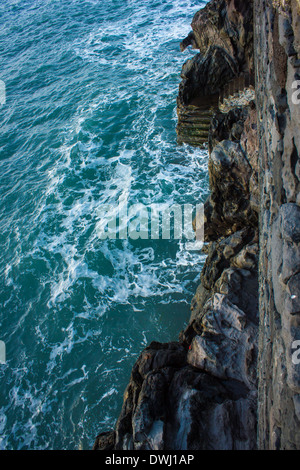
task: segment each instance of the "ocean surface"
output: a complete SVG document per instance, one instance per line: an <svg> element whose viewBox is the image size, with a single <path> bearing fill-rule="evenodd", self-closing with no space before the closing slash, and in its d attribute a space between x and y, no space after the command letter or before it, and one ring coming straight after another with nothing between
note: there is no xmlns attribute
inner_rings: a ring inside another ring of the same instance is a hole
<svg viewBox="0 0 300 470"><path fill-rule="evenodd" d="M113 427L120 412L125 388L129 380L132 366L143 348L152 341L175 341L190 316L190 303L198 283L204 258L201 252L187 251L183 240L99 239L99 208L105 204L115 206L121 197L126 197L129 204L193 204L204 202L208 194L207 151L176 143L176 100L182 64L196 51L180 52L179 43L189 33L192 16L204 3L194 0L2 0L0 6L0 79L6 84L6 103L0 106L0 337L6 346L6 364L0 364L0 449L90 449L97 434Z"/></svg>

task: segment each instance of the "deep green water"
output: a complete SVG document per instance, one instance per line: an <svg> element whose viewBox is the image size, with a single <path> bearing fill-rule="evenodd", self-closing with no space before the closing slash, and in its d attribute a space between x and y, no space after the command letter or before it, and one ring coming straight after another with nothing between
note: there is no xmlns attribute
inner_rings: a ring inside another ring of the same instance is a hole
<svg viewBox="0 0 300 470"><path fill-rule="evenodd" d="M0 366L0 449L89 449L99 431L112 428L120 411L124 391L129 379L131 368L141 350L150 342L175 340L189 316L189 305L199 279L203 258L201 253L186 251L181 240L100 240L97 234L98 208L105 203L116 204L122 194L131 203L194 204L205 200L208 192L207 152L176 144L176 100L182 63L195 52L180 53L179 43L189 32L192 17L202 4L195 0L2 0L0 7L0 79L6 83L7 93L6 104L0 107L0 339L6 343L7 363Z"/></svg>

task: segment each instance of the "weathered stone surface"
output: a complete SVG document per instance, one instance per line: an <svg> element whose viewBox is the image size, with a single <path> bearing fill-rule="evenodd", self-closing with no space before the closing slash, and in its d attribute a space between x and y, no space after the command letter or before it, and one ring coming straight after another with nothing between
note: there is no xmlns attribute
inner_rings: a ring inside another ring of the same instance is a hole
<svg viewBox="0 0 300 470"><path fill-rule="evenodd" d="M181 51L190 45L201 51L191 59L187 60L183 66L181 75L182 81L179 87L177 107L178 120L177 131L179 143L185 142L194 145L200 145L208 141L208 128L200 118L206 116L212 106L217 110L219 94L226 84L245 71L249 72L253 71L253 44L252 1L240 2L232 0L228 1L212 0L206 7L196 14L192 23L193 31L181 42ZM186 114L198 115L197 123L192 119L186 120ZM240 129L236 128L232 133L238 135ZM193 110L187 108L192 105L197 108Z"/></svg>
<svg viewBox="0 0 300 470"><path fill-rule="evenodd" d="M195 14L192 23L194 45L204 54L212 45L220 47L226 51L235 61L240 70L248 70L253 69L253 2L250 0L246 1L228 0L223 1L217 0L208 2L207 6Z"/></svg>
<svg viewBox="0 0 300 470"><path fill-rule="evenodd" d="M257 123L257 112L255 103L250 103L248 115L244 123L244 128L242 134L240 138L240 144L243 150L246 155L252 169L252 173L250 179L249 185L250 197L250 204L253 211L258 214L259 212L260 194L258 180L258 175L259 167L258 163L259 155L258 146Z"/></svg>
<svg viewBox="0 0 300 470"><path fill-rule="evenodd" d="M151 344L137 363L126 393L122 412L116 427L116 439L115 450L178 450L215 449L219 450L228 449L252 449L256 447L256 421L255 417L256 399L255 392L249 392L246 386L238 381L229 379L221 380L204 372L198 371L186 363L183 367L175 368L166 366L162 361L157 368L151 370L142 378L136 374L140 363L151 359ZM182 359L182 347L173 345L173 353L176 349ZM161 347L156 343L155 348ZM147 368L152 369L150 363ZM165 346L161 345L163 351Z"/></svg>
<svg viewBox="0 0 300 470"><path fill-rule="evenodd" d="M213 118L211 119L211 123L209 135L209 151L211 152L216 145L224 140L231 140L235 142L239 142L242 134L244 130L245 122L247 120L249 113L248 107L235 107L227 113L218 112L214 114Z"/></svg>
<svg viewBox="0 0 300 470"><path fill-rule="evenodd" d="M259 447L263 449L300 449L300 429L298 399L300 379L300 365L292 363L293 341L300 339L299 322L299 259L300 255L299 238L299 158L300 140L299 131L300 107L293 98L293 82L299 79L298 59L300 54L299 39L299 2L292 0L288 2L256 1L254 12L256 40L254 51L261 51L256 56L256 94L258 118L260 210L260 314L259 365Z"/></svg>
<svg viewBox="0 0 300 470"><path fill-rule="evenodd" d="M275 306L278 312L282 315L291 314L289 315L300 314L300 285L299 281L300 265L300 243L299 239L300 223L300 207L295 204L284 204L280 207L278 217L274 220L271 244L272 251L271 255L272 265L272 281L274 294Z"/></svg>
<svg viewBox="0 0 300 470"><path fill-rule="evenodd" d="M209 164L211 194L209 200L206 204L205 209L206 224L205 231L205 239L216 239L223 235L229 235L234 232L245 226L255 226L257 223L257 218L255 213L252 209L250 201L250 181L253 171L248 160L239 143L228 140L224 140L214 147L210 157Z"/></svg>
<svg viewBox="0 0 300 470"><path fill-rule="evenodd" d="M211 243L210 244L207 249L207 258L201 274L201 281L203 286L208 290L212 291L216 283L224 271L234 263L236 264L237 257L243 253L244 249L251 243L255 243L256 235L255 231L252 229L245 228L238 231L227 237ZM252 265L257 266L257 258L254 256L252 260ZM246 265L241 263L239 267L248 269Z"/></svg>
<svg viewBox="0 0 300 470"><path fill-rule="evenodd" d="M253 324L247 319L247 315L235 305L230 302L225 294L215 294L213 298L205 304L204 308L206 312L201 323L202 333L194 338L188 356L188 363L195 367L206 371L221 379L232 378L244 383L249 388L256 390L256 368L257 350L256 346L257 326Z"/></svg>

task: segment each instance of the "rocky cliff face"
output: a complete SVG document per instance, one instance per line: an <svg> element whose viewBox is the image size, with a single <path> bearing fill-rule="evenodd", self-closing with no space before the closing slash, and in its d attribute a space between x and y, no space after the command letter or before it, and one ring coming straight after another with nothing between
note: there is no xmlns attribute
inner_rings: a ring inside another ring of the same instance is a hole
<svg viewBox="0 0 300 470"><path fill-rule="evenodd" d="M218 94L225 82L252 70L255 61L256 67L256 100L253 94L237 94L227 100L226 112L216 109L210 118L208 131L210 196L205 205L205 248L207 256L201 275L201 282L193 299L189 326L180 333L178 342L165 344L151 343L141 354L132 371L130 382L125 393L123 406L115 430L100 434L95 443L94 449L167 450L286 448L300 448L299 424L300 414L300 366L292 362L292 343L300 339L299 312L300 211L299 206L299 114L300 106L293 103L293 82L298 79L299 13L296 0L284 5L270 1L213 0L196 15L192 23L193 31L182 43L183 48L190 44L200 49L200 55L184 66L178 100L179 108L190 105L192 98L199 108L209 93ZM195 120L185 120L186 135L195 135ZM220 76L219 70L228 71Z"/></svg>
<svg viewBox="0 0 300 470"><path fill-rule="evenodd" d="M254 69L253 54L253 1L227 1L213 0L203 9L196 13L192 22L193 31L181 43L182 51L190 45L201 51L184 64L181 75L182 79L179 89L177 104L178 123L177 127L178 143L184 142L194 145L200 145L207 142L209 126L207 121L218 107L218 101L221 90L233 79L247 73L252 74Z"/></svg>
<svg viewBox="0 0 300 470"><path fill-rule="evenodd" d="M292 0L288 2L255 1L255 50L261 51L256 56L256 70L259 148L260 214L260 299L259 376L259 447L269 449L300 449L300 365L293 360L294 342L300 339L300 192L300 170L299 161L300 139L299 129L300 117L300 101L295 89L295 82L300 79L300 11L299 2Z"/></svg>

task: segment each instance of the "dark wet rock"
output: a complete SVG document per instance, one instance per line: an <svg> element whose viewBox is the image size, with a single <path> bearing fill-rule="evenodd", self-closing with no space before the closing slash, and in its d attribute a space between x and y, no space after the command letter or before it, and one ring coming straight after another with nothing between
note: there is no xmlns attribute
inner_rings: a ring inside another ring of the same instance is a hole
<svg viewBox="0 0 300 470"><path fill-rule="evenodd" d="M155 355L159 353L161 347L165 354L166 362L161 361L157 368L151 370L152 356L151 344L141 356L137 363L126 392L123 408L116 427L116 450L133 450L220 449L242 449L255 448L255 408L256 404L255 393L250 391L244 383L228 378L220 379L188 365L186 361L186 350L179 344L172 344L173 355L177 351L179 363L185 357L184 364L179 367L169 367L165 346L156 344ZM151 361L145 369L151 369L142 378L137 371L147 360ZM249 435L249 426L253 432ZM232 424L228 427L228 420Z"/></svg>
<svg viewBox="0 0 300 470"><path fill-rule="evenodd" d="M203 97L217 94L223 86L231 80L235 76L237 72L234 61L232 59L224 50L218 47L212 47L206 55L198 54L184 64L181 74L182 81L179 87L178 99L180 104L187 105L193 102L197 98L202 105Z"/></svg>
<svg viewBox="0 0 300 470"><path fill-rule="evenodd" d="M165 448L170 449L209 450L240 449L254 449L256 445L255 438L255 410L256 402L255 398L242 383L232 380L221 380L210 374L198 371L190 366L176 372L169 387L168 404L172 404L172 410L166 431ZM254 431L249 436L249 428Z"/></svg>
<svg viewBox="0 0 300 470"><path fill-rule="evenodd" d="M212 0L204 8L196 13L191 24L193 32L193 37L197 48L204 54L207 52L212 45L220 47L230 55L241 71L253 69L254 54L253 51L253 4L252 0L241 1L233 0Z"/></svg>
<svg viewBox="0 0 300 470"><path fill-rule="evenodd" d="M197 46L194 33L192 30L185 39L181 42L180 47L181 51L183 52L188 46L192 46L193 48L197 48Z"/></svg>
<svg viewBox="0 0 300 470"><path fill-rule="evenodd" d="M201 117L205 118L211 109L217 110L219 103L219 95L223 93L225 86L234 79L238 80L245 74L253 74L254 67L253 58L253 2L249 0L241 2L236 0L211 0L203 9L196 13L191 25L193 30L181 43L181 51L190 45L201 52L188 60L183 66L181 75L182 81L179 87L177 106L178 121L177 130L179 144L183 142L195 145L200 145L208 141L208 129ZM237 122L230 129L231 135L238 141L242 126ZM190 114L197 117L197 122L193 119L185 119ZM190 110L191 104L197 108ZM247 82L243 82L245 87Z"/></svg>
<svg viewBox="0 0 300 470"><path fill-rule="evenodd" d="M164 424L167 420L167 410L165 406L166 391L176 369L186 366L186 357L187 351L185 347L178 343L170 343L164 344L153 342L142 353L132 370L131 379L124 396L124 402L122 410L116 426L116 441L115 448L120 449L159 450L163 449L164 443Z"/></svg>
<svg viewBox="0 0 300 470"><path fill-rule="evenodd" d="M234 108L227 113L216 112L213 117L211 121L209 136L209 151L211 152L216 145L224 140L231 140L235 142L239 142L244 129L245 122L249 114L249 109L246 107L238 107Z"/></svg>
<svg viewBox="0 0 300 470"><path fill-rule="evenodd" d="M209 160L209 169L211 194L205 206L205 240L215 240L222 236L227 236L247 225L252 226L257 226L257 216L251 206L250 197L250 181L253 171L247 156L242 149L240 143L228 140L224 140L214 147Z"/></svg>

